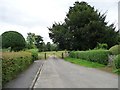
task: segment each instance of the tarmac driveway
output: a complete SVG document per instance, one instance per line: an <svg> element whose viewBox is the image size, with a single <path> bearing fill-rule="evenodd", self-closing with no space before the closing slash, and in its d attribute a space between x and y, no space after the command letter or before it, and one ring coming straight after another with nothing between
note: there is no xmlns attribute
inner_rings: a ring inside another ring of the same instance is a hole
<svg viewBox="0 0 120 90"><path fill-rule="evenodd" d="M51 57L50 59L49 57L49 59L45 61L40 74L34 86L34 88L118 88L118 76L110 73L95 69L91 68L84 67L70 63L61 59L55 59Z"/></svg>

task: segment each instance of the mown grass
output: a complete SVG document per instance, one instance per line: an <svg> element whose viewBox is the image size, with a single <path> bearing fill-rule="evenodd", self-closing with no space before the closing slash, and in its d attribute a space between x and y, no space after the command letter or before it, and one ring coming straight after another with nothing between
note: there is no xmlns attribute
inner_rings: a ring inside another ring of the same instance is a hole
<svg viewBox="0 0 120 90"><path fill-rule="evenodd" d="M107 72L115 74L119 74L120 76L120 74L115 72L117 70L115 68L111 67L101 64L95 62L91 62L86 60L79 59L67 57L65 58L64 59L64 60L72 63L75 64L86 67L90 68L94 68Z"/></svg>
<svg viewBox="0 0 120 90"><path fill-rule="evenodd" d="M67 57L66 56L65 61L69 61L69 62L83 66L93 68L101 68L105 67L105 65L94 62L87 61L85 60L73 58Z"/></svg>

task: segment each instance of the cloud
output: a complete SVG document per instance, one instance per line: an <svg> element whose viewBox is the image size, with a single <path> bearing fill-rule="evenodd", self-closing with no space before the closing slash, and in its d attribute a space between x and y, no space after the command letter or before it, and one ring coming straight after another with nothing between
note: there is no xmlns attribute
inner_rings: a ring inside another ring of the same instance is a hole
<svg viewBox="0 0 120 90"><path fill-rule="evenodd" d="M69 6L73 6L73 4L76 0L0 0L0 34L4 32L5 31L11 30L15 30L23 34L24 37L26 37L28 32L32 32L36 34L40 34L43 38L44 37L45 42L50 41L51 43L51 40L49 38L48 31L47 27L53 26L51 25L55 22L59 22L61 21L63 22L67 12L68 12L69 8ZM106 22L107 21L111 22L109 23L115 22L117 26L117 22L118 18L117 10L118 12L117 7L118 9L117 4L118 0L84 0L87 1L90 5L95 6L96 10L97 9L103 13L108 10ZM77 0L79 1L81 1L82 0ZM114 14L114 18L113 16Z"/></svg>
<svg viewBox="0 0 120 90"><path fill-rule="evenodd" d="M50 39L49 38L49 33L48 35L49 31L46 27L37 26L30 28L23 26L19 25L15 25L6 23L0 23L0 34L1 34L6 31L17 31L23 35L26 40L27 36L27 33L32 32L30 33L35 33L37 35L41 35L42 36L44 41L46 42L44 43L51 42L52 44L52 40Z"/></svg>

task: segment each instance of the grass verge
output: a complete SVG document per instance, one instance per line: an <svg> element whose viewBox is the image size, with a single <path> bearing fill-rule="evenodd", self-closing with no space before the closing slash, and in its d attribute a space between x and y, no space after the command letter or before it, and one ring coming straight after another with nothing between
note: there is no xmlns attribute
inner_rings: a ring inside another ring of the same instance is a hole
<svg viewBox="0 0 120 90"><path fill-rule="evenodd" d="M103 71L115 74L119 74L117 73L116 73L114 68L113 67L109 67L105 65L94 62L92 62L85 60L73 58L67 57L65 58L64 59L64 60L78 65L91 68L95 68Z"/></svg>
<svg viewBox="0 0 120 90"><path fill-rule="evenodd" d="M64 61L69 61L69 62L83 66L93 68L101 68L105 67L105 65L94 62L87 61L85 60L73 58L68 57L64 58L66 60Z"/></svg>

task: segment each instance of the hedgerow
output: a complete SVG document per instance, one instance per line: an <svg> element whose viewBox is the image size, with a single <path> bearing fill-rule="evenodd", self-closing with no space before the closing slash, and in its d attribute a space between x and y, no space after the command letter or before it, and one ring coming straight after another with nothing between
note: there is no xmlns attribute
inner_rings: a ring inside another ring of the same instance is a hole
<svg viewBox="0 0 120 90"><path fill-rule="evenodd" d="M32 55L32 60L35 61L33 60L38 60L38 49L30 49L26 51L30 52Z"/></svg>
<svg viewBox="0 0 120 90"><path fill-rule="evenodd" d="M91 50L87 51L74 51L70 52L70 55L69 56L73 58L77 58L87 60L93 62L97 62L101 64L107 65L108 63L108 57L109 51L107 50Z"/></svg>
<svg viewBox="0 0 120 90"><path fill-rule="evenodd" d="M120 75L120 54L118 55L116 55L116 57L114 59L115 71L117 73Z"/></svg>
<svg viewBox="0 0 120 90"><path fill-rule="evenodd" d="M120 69L120 54L118 55L114 58L114 61L116 69Z"/></svg>
<svg viewBox="0 0 120 90"><path fill-rule="evenodd" d="M116 55L120 54L120 45L116 45L112 47L108 50L111 52L111 54Z"/></svg>
<svg viewBox="0 0 120 90"><path fill-rule="evenodd" d="M3 85L7 82L14 78L14 76L15 78L17 74L22 71L29 66L32 62L32 57L31 53L27 52L5 52L3 53L2 54L2 81Z"/></svg>

